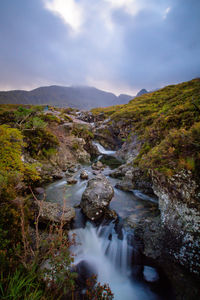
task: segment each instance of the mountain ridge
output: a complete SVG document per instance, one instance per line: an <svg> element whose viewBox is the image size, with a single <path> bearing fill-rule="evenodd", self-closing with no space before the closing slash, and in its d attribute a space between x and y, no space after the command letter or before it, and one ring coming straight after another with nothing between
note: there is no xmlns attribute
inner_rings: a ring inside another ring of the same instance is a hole
<svg viewBox="0 0 200 300"><path fill-rule="evenodd" d="M64 107L69 106L74 108L83 109L90 109L99 106L103 107L120 104L125 104L135 97L125 94L121 94L117 96L113 93L101 90L94 87L84 86L64 86L52 85L48 86L39 87L29 91L23 90L0 91L0 104L22 104L45 105L54 105Z"/></svg>

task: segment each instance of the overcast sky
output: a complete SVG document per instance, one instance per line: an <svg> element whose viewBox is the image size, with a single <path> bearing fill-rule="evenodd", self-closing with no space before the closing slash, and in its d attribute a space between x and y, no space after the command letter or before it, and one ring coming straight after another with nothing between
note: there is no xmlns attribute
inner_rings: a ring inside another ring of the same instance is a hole
<svg viewBox="0 0 200 300"><path fill-rule="evenodd" d="M133 95L142 88L152 90L166 85L189 80L200 76L200 0L0 0L0 90L17 89L30 89L40 86L55 84L62 85L88 85L117 93L128 93Z"/></svg>

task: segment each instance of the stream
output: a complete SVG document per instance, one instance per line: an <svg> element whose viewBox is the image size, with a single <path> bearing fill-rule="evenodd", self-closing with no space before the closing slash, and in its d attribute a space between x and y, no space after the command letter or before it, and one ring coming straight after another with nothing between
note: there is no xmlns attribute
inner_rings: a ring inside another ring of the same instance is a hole
<svg viewBox="0 0 200 300"><path fill-rule="evenodd" d="M72 175L78 182L73 185L68 185L66 178L50 184L46 187L46 193L47 201L60 203L62 205L64 196L67 201L67 205L76 207L76 215L70 235L76 233L76 244L71 250L74 255L74 263L81 272L85 272L89 274L96 274L98 282L109 284L111 290L114 294L114 299L119 300L161 300L174 299L172 295L168 281L162 271L148 263L142 258L138 251L138 242L134 240L134 230L129 227L129 219L133 219L136 223L142 218L154 216L159 214L158 205L157 200L144 194L140 191L136 190L125 192L114 187L119 180L108 176L111 171L111 166L108 166L101 172L107 177L114 189L114 196L110 204L110 208L116 211L118 217L117 221L105 220L96 224L90 221L82 214L81 209L77 207L81 200L82 194L87 185L87 180L80 180L80 173L82 169L86 170L90 179L94 177L93 171L90 165L84 165ZM101 155L97 159L107 158L103 161L116 160L113 156L115 152L110 150L106 150L102 145L95 143Z"/></svg>

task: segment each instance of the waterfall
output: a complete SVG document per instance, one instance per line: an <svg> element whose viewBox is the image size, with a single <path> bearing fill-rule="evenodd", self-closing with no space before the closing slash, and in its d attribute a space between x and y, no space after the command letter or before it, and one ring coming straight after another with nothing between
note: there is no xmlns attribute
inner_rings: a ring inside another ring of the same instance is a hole
<svg viewBox="0 0 200 300"><path fill-rule="evenodd" d="M128 241L128 235L123 229L120 235L120 240L114 228L113 222L108 225L102 225L98 227L93 226L89 221L84 228L75 229L71 231L69 235L75 234L76 238L76 242L78 245L72 246L71 251L74 256L74 265L77 266L83 263L89 268L91 272L97 275L97 280L102 283L108 283L114 295L114 299L121 300L137 300L141 299L146 300L154 300L158 298L148 289L145 289L142 285L132 281L131 276L131 263L133 251L133 246L130 245Z"/></svg>
<svg viewBox="0 0 200 300"><path fill-rule="evenodd" d="M107 150L101 145L97 142L93 142L93 143L97 148L100 153L100 154L109 155L114 155L116 152L117 151Z"/></svg>

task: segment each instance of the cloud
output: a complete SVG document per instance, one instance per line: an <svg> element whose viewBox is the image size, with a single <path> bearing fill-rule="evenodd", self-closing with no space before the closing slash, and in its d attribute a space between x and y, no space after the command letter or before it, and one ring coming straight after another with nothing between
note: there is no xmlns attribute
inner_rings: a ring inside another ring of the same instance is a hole
<svg viewBox="0 0 200 300"><path fill-rule="evenodd" d="M191 79L200 75L200 62L199 58L200 44L198 37L200 33L200 1L194 0L167 0L163 1L151 0L46 0L29 1L25 0L1 0L0 9L0 37L1 41L0 62L0 89L21 88L31 88L39 85L54 84L68 85L73 84L95 84L99 87L114 91L132 93L141 88L153 89L165 85Z"/></svg>
<svg viewBox="0 0 200 300"><path fill-rule="evenodd" d="M136 15L140 9L141 7L141 2L136 0L104 0L107 2L111 5L111 8L118 9L120 8L125 10L125 12L132 15Z"/></svg>
<svg viewBox="0 0 200 300"><path fill-rule="evenodd" d="M74 0L44 0L45 7L52 12L62 18L63 21L67 23L71 27L74 32L79 32L83 22L83 13L81 5Z"/></svg>

